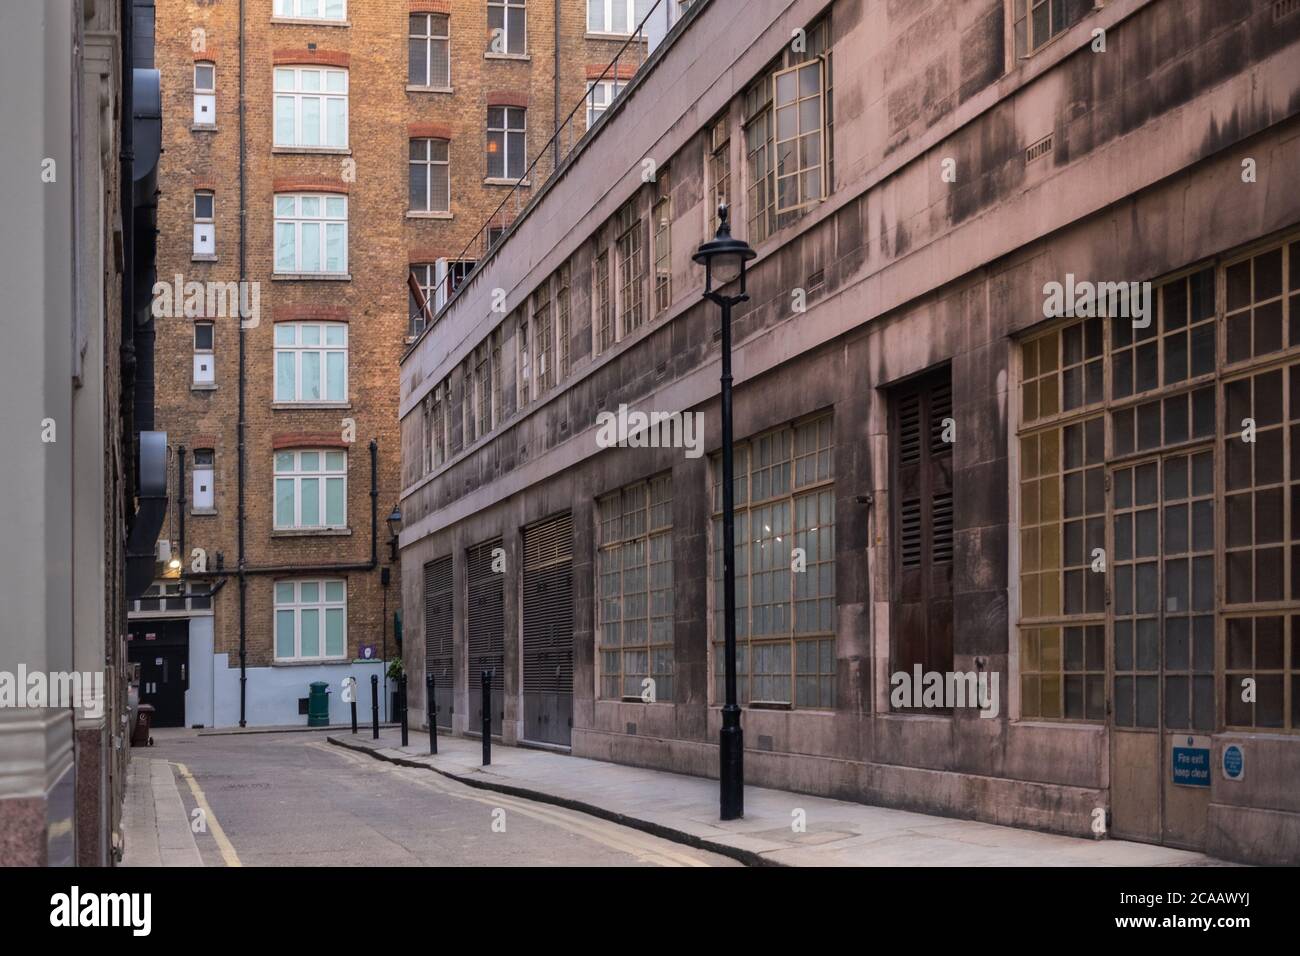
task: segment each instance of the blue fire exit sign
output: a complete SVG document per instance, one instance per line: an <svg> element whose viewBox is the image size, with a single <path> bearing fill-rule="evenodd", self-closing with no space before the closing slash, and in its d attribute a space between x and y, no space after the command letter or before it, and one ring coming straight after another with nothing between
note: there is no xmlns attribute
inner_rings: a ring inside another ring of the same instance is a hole
<svg viewBox="0 0 1300 956"><path fill-rule="evenodd" d="M1172 738L1172 782L1179 785L1199 787L1210 787L1210 755L1211 747L1209 738L1204 736L1176 735Z"/></svg>

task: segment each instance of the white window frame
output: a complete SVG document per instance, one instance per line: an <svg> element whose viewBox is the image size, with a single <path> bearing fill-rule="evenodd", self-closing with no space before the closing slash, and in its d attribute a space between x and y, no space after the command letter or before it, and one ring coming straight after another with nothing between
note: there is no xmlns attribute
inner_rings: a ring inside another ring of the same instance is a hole
<svg viewBox="0 0 1300 956"><path fill-rule="evenodd" d="M500 105L488 107L487 138L485 149L488 161L487 179L499 181L522 182L527 172L528 164L527 154L528 110L524 107ZM523 154L520 164L520 175L516 177L510 174L510 139L512 134L520 135L523 146ZM491 173L492 154L489 147L493 133L500 133L502 153L501 168L502 175L494 177ZM492 126L491 114L493 110L502 110L501 126ZM520 114L522 118L522 128L516 128L511 125L512 112Z"/></svg>
<svg viewBox="0 0 1300 956"><path fill-rule="evenodd" d="M587 128L590 129L605 111L612 106L615 100L627 86L627 82L615 79L605 79L603 80L588 80L587 85ZM600 93L601 101L597 102L596 92Z"/></svg>
<svg viewBox="0 0 1300 956"><path fill-rule="evenodd" d="M192 486L192 513L209 513L215 511L215 454L213 449L197 448L193 451ZM200 456L206 456L206 462L200 462ZM206 498L206 504L199 503Z"/></svg>
<svg viewBox="0 0 1300 956"><path fill-rule="evenodd" d="M347 580L334 578L317 579L282 579L274 581L272 635L275 658L277 662L332 660L346 660L348 651ZM333 655L326 653L327 614L328 610L341 610L343 622L343 646L341 652ZM321 652L316 655L304 656L302 652L302 611L318 611L317 649ZM294 653L291 657L280 654L279 616L281 612L292 613ZM302 597L304 585L317 585L317 599L304 601ZM342 598L338 600L327 599L328 585L342 585ZM291 588L291 601L282 600L282 592L285 587Z"/></svg>
<svg viewBox="0 0 1300 956"><path fill-rule="evenodd" d="M771 122L774 201L776 215L797 211L824 200L827 196L826 131L826 66L824 57L817 57L773 73L772 78ZM801 167L799 157L801 140L814 134L819 142L817 163ZM800 127L802 104L814 99L818 105L818 118L814 129L805 130ZM803 96L799 87L801 74L806 70L816 70L817 93ZM781 137L780 116L784 110L792 110L795 118L795 129L792 135ZM818 174L819 192L816 196L805 195L802 177L815 170ZM781 169L782 145L792 142L793 172ZM796 188L796 201L792 204L782 202L782 183L792 179ZM789 76L794 87L794 98L786 103L780 100L780 89L783 78Z"/></svg>
<svg viewBox="0 0 1300 956"><path fill-rule="evenodd" d="M192 257L215 257L216 253L215 236L215 192L210 189L195 189L193 196L193 240ZM207 198L211 203L211 210L209 215L204 216L199 213L199 198ZM201 248L205 243L209 248L205 249Z"/></svg>
<svg viewBox="0 0 1300 956"><path fill-rule="evenodd" d="M603 0L602 20L600 23L593 23L592 18L593 6L599 6L602 0L587 0L587 33L629 36L635 32L642 19L647 15L653 0ZM613 13L618 6L624 9L627 26L627 30L617 30L613 28Z"/></svg>
<svg viewBox="0 0 1300 956"><path fill-rule="evenodd" d="M215 322L194 322L194 344L193 385L206 387L215 385ZM198 330L200 326L206 326L210 331L213 344L209 347L201 347L198 343Z"/></svg>
<svg viewBox="0 0 1300 956"><path fill-rule="evenodd" d="M275 18L318 20L329 22L344 22L347 18L347 0L275 0L273 14ZM325 12L330 4L338 2L340 8L338 14L331 16ZM310 12L313 5L317 13ZM303 12L305 7L309 12Z"/></svg>
<svg viewBox="0 0 1300 956"><path fill-rule="evenodd" d="M348 198L345 194L327 193L277 193L274 199L275 225L272 251L275 274L301 274L346 275L348 271ZM304 269L302 259L304 230L313 229L319 230L320 269ZM327 269L329 225L342 224L342 261L339 269ZM293 268L282 268L278 258L279 239L282 233L281 225L293 228L293 243L294 259ZM319 200L319 214L303 214L304 200ZM329 213L330 201L341 201L343 213L341 217ZM292 211L284 211L284 203L287 199L293 201Z"/></svg>
<svg viewBox="0 0 1300 956"><path fill-rule="evenodd" d="M273 530L340 530L347 528L347 455L346 450L335 448L278 449L274 454L272 510L273 509ZM318 516L323 523L308 525L302 523L302 485L305 480L318 480ZM332 524L326 520L327 482L342 479L343 514L340 521ZM279 491L282 482L292 482L293 508L293 524L281 524L278 506ZM319 456L316 467L310 470L304 470L302 455L315 454ZM343 469L329 468L327 455L340 454L343 459ZM292 467L287 470L283 468L283 456L288 456Z"/></svg>
<svg viewBox="0 0 1300 956"><path fill-rule="evenodd" d="M216 127L216 62L209 60L196 60L193 65L193 96L194 102L193 125L204 127ZM210 85L201 85L199 74L201 69L211 70L212 77ZM210 109L211 117L210 121L199 121L200 108L205 106Z"/></svg>
<svg viewBox="0 0 1300 956"><path fill-rule="evenodd" d="M273 146L288 149L347 149L349 145L349 71L343 68L311 65L302 66L278 65L273 68ZM318 100L319 142L307 143L303 141L302 121L304 102ZM333 128L330 124L328 106L330 102L342 102L342 134L338 142L332 141ZM286 103L292 103L293 133L290 141L283 140L280 133L282 110ZM318 80L316 89L304 88L304 78L316 73ZM342 89L328 89L332 77L342 77ZM285 84L286 78L291 78L291 83Z"/></svg>
<svg viewBox="0 0 1300 956"><path fill-rule="evenodd" d="M408 15L408 85L430 89L449 90L451 86L450 25L450 15L431 12L413 12ZM416 82L411 76L411 55L412 41L423 41L425 59L424 76L422 82ZM445 44L447 68L445 77L432 77L433 53L435 44ZM420 17L424 20L423 33L412 32L411 21ZM434 32L435 18L440 18L445 21L445 33L439 34Z"/></svg>
<svg viewBox="0 0 1300 956"><path fill-rule="evenodd" d="M409 140L408 147L408 207L411 212L442 213L451 214L450 141L439 137L416 137ZM416 166L423 166L425 171L425 199L424 208L419 208L412 203L409 169ZM446 171L445 199L441 209L434 202L433 171L435 167L443 167ZM446 158L439 160L433 158L433 143L443 143ZM416 143L423 145L424 159L411 158Z"/></svg>
<svg viewBox="0 0 1300 956"><path fill-rule="evenodd" d="M519 57L526 56L528 51L527 42L527 13L526 0L488 0L488 30L489 38L488 55ZM510 50L512 38L509 25L511 9L523 10L524 36L519 50ZM501 14L503 49L498 51L492 49L492 32L495 28L491 26L494 8L500 9Z"/></svg>
<svg viewBox="0 0 1300 956"><path fill-rule="evenodd" d="M348 365L349 346L347 322L276 322L274 335L273 400L276 404L334 404L347 403L349 394ZM318 355L321 398L304 398L303 357L309 353ZM334 354L343 356L343 394L339 397L328 396L328 356ZM293 356L294 395L287 398L278 393L281 355ZM317 344L304 344L304 331L310 328L316 329ZM326 344L331 332L342 331L342 344ZM282 343L283 333L292 330L293 343Z"/></svg>

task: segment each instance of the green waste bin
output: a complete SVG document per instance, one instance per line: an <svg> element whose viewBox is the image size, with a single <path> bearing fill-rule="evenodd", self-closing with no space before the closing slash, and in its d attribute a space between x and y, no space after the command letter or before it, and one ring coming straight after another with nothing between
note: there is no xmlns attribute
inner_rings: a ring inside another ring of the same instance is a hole
<svg viewBox="0 0 1300 956"><path fill-rule="evenodd" d="M312 727L329 726L329 711L328 682L311 682L308 705L308 726Z"/></svg>

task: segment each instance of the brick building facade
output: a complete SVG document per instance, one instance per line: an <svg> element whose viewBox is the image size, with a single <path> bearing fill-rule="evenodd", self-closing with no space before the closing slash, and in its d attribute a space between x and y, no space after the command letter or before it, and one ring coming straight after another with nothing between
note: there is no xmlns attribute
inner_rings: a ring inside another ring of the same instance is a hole
<svg viewBox="0 0 1300 956"><path fill-rule="evenodd" d="M365 685L394 645L398 577L390 562L387 517L399 499L398 362L428 314L413 289L433 302L435 275L460 277L489 238L483 227L506 196L519 206L554 166L546 152L559 104L582 97L588 67L626 46L627 37L587 35L584 3L318 0L159 0L157 40L166 118L159 207L159 279L182 295L163 296L158 328L158 419L170 435L172 485L186 500L164 531L174 566L132 611L132 655L167 674L168 722L205 725L296 723L311 681L332 685L331 720L342 721L347 710L337 686L349 674ZM191 281L216 297L188 311L179 303ZM515 196L511 188L536 157L541 157ZM369 444L376 449L377 479L372 495Z"/></svg>

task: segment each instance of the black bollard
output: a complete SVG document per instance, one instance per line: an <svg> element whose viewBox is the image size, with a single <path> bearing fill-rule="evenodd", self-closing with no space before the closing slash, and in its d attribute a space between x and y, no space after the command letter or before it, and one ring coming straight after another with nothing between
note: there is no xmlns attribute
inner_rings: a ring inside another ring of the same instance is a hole
<svg viewBox="0 0 1300 956"><path fill-rule="evenodd" d="M351 685L352 699L350 703L351 721L351 731L354 736L358 733L357 708L357 703L356 699L357 687L355 678L348 678L352 683Z"/></svg>
<svg viewBox="0 0 1300 956"><path fill-rule="evenodd" d="M399 679L399 702L401 726L401 743L402 747L408 746L408 718L407 695L407 678L404 673Z"/></svg>
<svg viewBox="0 0 1300 956"><path fill-rule="evenodd" d="M482 728L482 766L488 766L491 762L491 680L494 672L485 668L481 672Z"/></svg>
<svg viewBox="0 0 1300 956"><path fill-rule="evenodd" d="M372 691L372 717L373 739L379 740L379 712L378 685L379 679L377 675L372 674L370 679Z"/></svg>
<svg viewBox="0 0 1300 956"><path fill-rule="evenodd" d="M430 741L430 754L438 754L436 715L435 691L436 687L434 673L429 673L426 678L427 700L427 706Z"/></svg>

